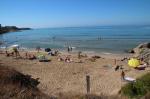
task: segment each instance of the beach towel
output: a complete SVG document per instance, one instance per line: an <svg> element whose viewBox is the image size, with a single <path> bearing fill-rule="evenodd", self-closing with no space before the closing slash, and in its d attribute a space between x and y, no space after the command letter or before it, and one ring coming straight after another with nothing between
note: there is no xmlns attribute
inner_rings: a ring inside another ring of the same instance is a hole
<svg viewBox="0 0 150 99"><path fill-rule="evenodd" d="M39 59L39 62L50 62L52 60L48 59Z"/></svg>
<svg viewBox="0 0 150 99"><path fill-rule="evenodd" d="M136 82L136 79L129 77L125 77L124 80L127 81L132 82Z"/></svg>

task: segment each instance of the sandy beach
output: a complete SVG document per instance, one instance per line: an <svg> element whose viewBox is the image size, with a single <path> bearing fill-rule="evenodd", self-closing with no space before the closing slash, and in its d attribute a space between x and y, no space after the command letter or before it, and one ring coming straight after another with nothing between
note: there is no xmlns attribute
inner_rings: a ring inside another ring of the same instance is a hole
<svg viewBox="0 0 150 99"><path fill-rule="evenodd" d="M45 53L45 54L48 59L51 59L51 62L39 62L36 58L36 60L21 59L17 59L11 56L12 57L6 57L6 55L4 54L0 54L0 64L13 68L25 74L29 74L30 75L34 78L39 78L40 83L38 87L40 90L49 95L57 96L60 93L68 93L81 94L85 94L86 92L86 75L90 75L91 89L90 93L100 95L100 94L113 95L118 94L119 91L122 85L123 86L126 82L121 80L120 73L121 75L121 70L115 71L114 68L118 65L123 65L124 70L127 76L134 78L136 78L150 71L149 67L145 69L147 70L141 70L141 71L131 68L127 65L127 61L120 61L125 57L132 57L131 55L125 54L104 54L96 53L95 55L101 56L101 58L97 58L95 62L90 61L89 58L95 54L87 55L89 57L84 57L80 59L78 59L77 53L73 52L69 53L67 52L63 52L58 56L52 56L46 55L48 53L43 52L41 53ZM67 57L65 56L70 55L73 62L68 63L63 61L58 61L59 56L63 57ZM22 57L24 57L25 51L21 51L20 53ZM33 51L28 51L28 53L37 54L37 52ZM118 60L117 61L115 65L114 59ZM82 60L82 63L78 62Z"/></svg>

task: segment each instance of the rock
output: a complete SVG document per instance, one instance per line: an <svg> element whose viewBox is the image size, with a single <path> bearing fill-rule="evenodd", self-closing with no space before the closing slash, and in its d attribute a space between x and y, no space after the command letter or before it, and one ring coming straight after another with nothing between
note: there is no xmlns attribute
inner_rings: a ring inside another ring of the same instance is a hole
<svg viewBox="0 0 150 99"><path fill-rule="evenodd" d="M135 53L133 49L129 50L126 52L131 53Z"/></svg>
<svg viewBox="0 0 150 99"><path fill-rule="evenodd" d="M130 51L135 53L135 57L140 55L140 54L144 52L144 50L149 49L150 49L150 43L148 41L147 43L143 43L138 45L137 47Z"/></svg>
<svg viewBox="0 0 150 99"><path fill-rule="evenodd" d="M136 48L150 48L150 43L149 42L147 43L143 43L137 46Z"/></svg>

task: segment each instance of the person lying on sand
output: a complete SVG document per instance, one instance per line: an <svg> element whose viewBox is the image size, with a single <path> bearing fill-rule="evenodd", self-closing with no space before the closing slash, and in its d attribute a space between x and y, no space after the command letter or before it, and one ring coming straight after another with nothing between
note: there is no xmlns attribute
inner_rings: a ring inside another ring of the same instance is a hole
<svg viewBox="0 0 150 99"><path fill-rule="evenodd" d="M139 59L140 61L140 65L136 67L135 68L135 69L140 70L145 70L145 68L146 68L150 65L146 62L145 62L143 58Z"/></svg>
<svg viewBox="0 0 150 99"><path fill-rule="evenodd" d="M65 59L65 62L69 62L68 63L72 62L72 60L68 55Z"/></svg>
<svg viewBox="0 0 150 99"><path fill-rule="evenodd" d="M140 70L145 70L146 67L148 67L148 64L146 63L142 64L141 64L137 67L135 67L135 69Z"/></svg>
<svg viewBox="0 0 150 99"><path fill-rule="evenodd" d="M59 55L58 61L64 61L64 59L60 56Z"/></svg>
<svg viewBox="0 0 150 99"><path fill-rule="evenodd" d="M5 51L5 53L7 57L15 55L14 54L14 52L9 53L8 51Z"/></svg>
<svg viewBox="0 0 150 99"><path fill-rule="evenodd" d="M36 56L32 54L28 54L26 51L25 55L27 60L28 59L31 60L36 59Z"/></svg>
<svg viewBox="0 0 150 99"><path fill-rule="evenodd" d="M12 56L14 56L14 54L17 59L18 56L21 57L19 52L17 48L15 47L13 47L12 50L13 51L9 53L8 51L5 51L7 57Z"/></svg>
<svg viewBox="0 0 150 99"><path fill-rule="evenodd" d="M53 51L48 52L48 55L55 56L57 56L59 53L60 52L56 50L56 51L53 52Z"/></svg>

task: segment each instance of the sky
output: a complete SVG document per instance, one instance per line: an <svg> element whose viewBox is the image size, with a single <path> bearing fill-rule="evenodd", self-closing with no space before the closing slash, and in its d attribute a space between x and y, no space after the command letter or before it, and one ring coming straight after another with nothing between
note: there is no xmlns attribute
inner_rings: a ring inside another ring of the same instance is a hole
<svg viewBox="0 0 150 99"><path fill-rule="evenodd" d="M30 27L34 28L49 27L58 27L89 26L94 26L115 25L149 25L150 23L150 0L0 0L0 24L5 25L14 25L20 27Z"/></svg>

